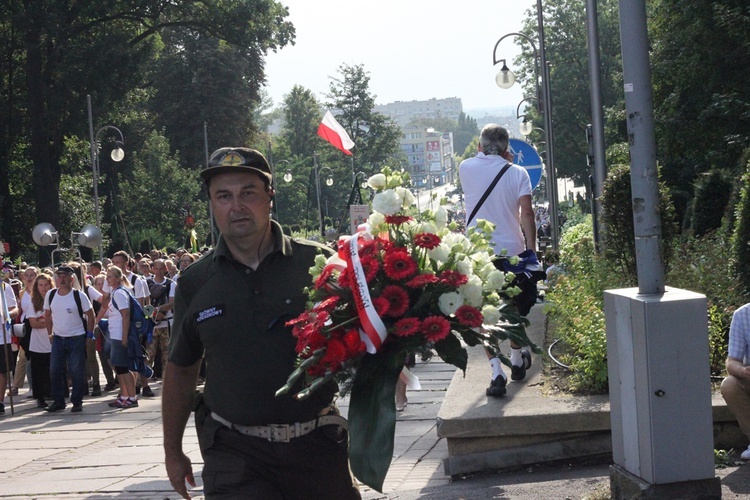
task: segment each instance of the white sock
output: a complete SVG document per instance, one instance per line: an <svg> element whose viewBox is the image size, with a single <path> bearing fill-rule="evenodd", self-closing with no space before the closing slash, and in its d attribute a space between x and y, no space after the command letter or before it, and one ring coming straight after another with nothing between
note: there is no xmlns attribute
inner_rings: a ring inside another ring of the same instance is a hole
<svg viewBox="0 0 750 500"><path fill-rule="evenodd" d="M520 348L516 349L515 348L511 348L511 354L510 356L511 364L515 366L523 366L524 362L521 354L521 350Z"/></svg>
<svg viewBox="0 0 750 500"><path fill-rule="evenodd" d="M505 380L507 378L503 371L501 362L498 357L494 357L489 360L492 370L492 378L493 380L499 376L502 376Z"/></svg>

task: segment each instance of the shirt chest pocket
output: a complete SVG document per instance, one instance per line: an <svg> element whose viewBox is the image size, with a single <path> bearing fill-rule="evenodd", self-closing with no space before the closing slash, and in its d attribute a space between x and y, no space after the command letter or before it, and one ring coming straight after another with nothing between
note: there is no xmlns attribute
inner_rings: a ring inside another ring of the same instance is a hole
<svg viewBox="0 0 750 500"><path fill-rule="evenodd" d="M265 325L265 332L277 331L284 328L286 322L295 318L305 310L307 299L306 295L300 294L280 298L267 304L261 311L256 312L262 319L261 325Z"/></svg>

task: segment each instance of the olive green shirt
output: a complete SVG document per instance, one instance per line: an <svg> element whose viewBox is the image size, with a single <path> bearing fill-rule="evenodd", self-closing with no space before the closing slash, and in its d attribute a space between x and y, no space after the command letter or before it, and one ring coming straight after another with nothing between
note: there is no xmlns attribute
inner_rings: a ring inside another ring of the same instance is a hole
<svg viewBox="0 0 750 500"><path fill-rule="evenodd" d="M329 256L333 250L314 242L290 238L284 235L277 222L272 222L272 233L275 241L274 250L263 259L256 270L235 261L221 236L215 250L191 265L179 279L175 294L174 321L168 360L179 366L193 366L205 353L206 367L205 402L210 410L233 423L243 425L263 425L302 422L314 419L320 410L331 402L336 391L336 385L332 383L315 392L307 400L297 401L291 397L302 388L302 380L286 395L276 397L275 392L285 384L288 376L295 368L296 340L285 323L304 312L307 300L304 288L313 285L309 270L321 249Z"/></svg>

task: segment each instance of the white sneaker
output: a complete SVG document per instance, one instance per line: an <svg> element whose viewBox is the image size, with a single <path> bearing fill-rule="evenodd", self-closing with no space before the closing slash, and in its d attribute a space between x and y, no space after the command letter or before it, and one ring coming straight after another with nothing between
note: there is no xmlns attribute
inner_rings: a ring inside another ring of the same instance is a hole
<svg viewBox="0 0 750 500"><path fill-rule="evenodd" d="M743 451L740 457L743 460L750 460L750 446L744 451Z"/></svg>

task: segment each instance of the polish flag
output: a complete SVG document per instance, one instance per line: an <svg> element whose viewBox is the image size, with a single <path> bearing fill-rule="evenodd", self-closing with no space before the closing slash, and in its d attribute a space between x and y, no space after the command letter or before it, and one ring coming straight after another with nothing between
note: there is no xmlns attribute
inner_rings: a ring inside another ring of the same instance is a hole
<svg viewBox="0 0 750 500"><path fill-rule="evenodd" d="M345 130L337 121L328 109L317 131L317 134L345 154L350 156L353 154L349 151L355 145Z"/></svg>

